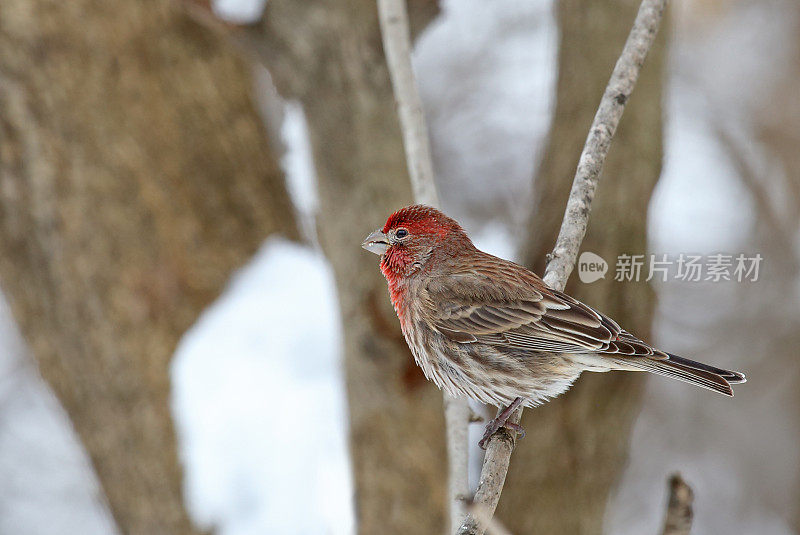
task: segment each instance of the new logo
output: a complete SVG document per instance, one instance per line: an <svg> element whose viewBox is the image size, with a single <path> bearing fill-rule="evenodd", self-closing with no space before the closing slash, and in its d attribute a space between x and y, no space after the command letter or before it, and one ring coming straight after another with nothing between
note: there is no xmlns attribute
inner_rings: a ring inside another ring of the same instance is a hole
<svg viewBox="0 0 800 535"><path fill-rule="evenodd" d="M601 257L594 253L586 251L581 254L578 261L578 273L580 281L584 283L591 283L605 277L608 270L608 263Z"/></svg>

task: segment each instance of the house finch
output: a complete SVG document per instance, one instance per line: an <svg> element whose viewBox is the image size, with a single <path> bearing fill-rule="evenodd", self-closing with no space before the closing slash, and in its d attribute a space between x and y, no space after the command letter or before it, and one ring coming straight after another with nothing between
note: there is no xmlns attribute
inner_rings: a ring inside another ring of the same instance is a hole
<svg viewBox="0 0 800 535"><path fill-rule="evenodd" d="M488 425L481 446L502 426L509 426L507 419L519 405L533 407L567 390L582 371L606 371L613 370L646 371L674 378L727 395L733 396L731 384L746 382L744 374L710 366L658 350L623 329L612 319L562 292L549 288L539 276L521 266L478 250L457 222L436 209L422 205L413 205L393 213L382 228L370 234L362 244L364 249L380 255L380 269L387 280L391 300L400 322L403 334L418 364L427 378L453 397L464 396L505 409Z"/></svg>

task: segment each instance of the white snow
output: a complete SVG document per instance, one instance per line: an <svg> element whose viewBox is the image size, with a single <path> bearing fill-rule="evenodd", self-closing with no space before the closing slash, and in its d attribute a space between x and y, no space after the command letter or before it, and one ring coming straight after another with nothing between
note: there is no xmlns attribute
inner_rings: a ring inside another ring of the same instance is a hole
<svg viewBox="0 0 800 535"><path fill-rule="evenodd" d="M72 535L78 533L89 535L116 534L114 522L107 508L88 459L63 409L35 368L12 318L5 299L0 294L0 534Z"/></svg>
<svg viewBox="0 0 800 535"><path fill-rule="evenodd" d="M319 205L316 181L316 175L306 119L301 105L297 102L287 102L284 108L284 118L281 130L281 137L286 148L285 153L281 161L281 166L285 173L288 192L295 208L298 221L302 232L313 243L317 242L315 223L315 215Z"/></svg>
<svg viewBox="0 0 800 535"><path fill-rule="evenodd" d="M261 16L266 4L266 0L212 0L212 9L216 16L226 21L237 24L247 24L256 22Z"/></svg>
<svg viewBox="0 0 800 535"><path fill-rule="evenodd" d="M249 265L237 273L225 293L183 338L173 364L173 409L179 437L181 455L186 467L186 494L191 515L204 528L217 528L222 535L266 533L322 533L341 534L352 533L352 487L346 448L346 416L340 369L340 328L332 275L324 257L308 248L278 239L269 239Z"/></svg>

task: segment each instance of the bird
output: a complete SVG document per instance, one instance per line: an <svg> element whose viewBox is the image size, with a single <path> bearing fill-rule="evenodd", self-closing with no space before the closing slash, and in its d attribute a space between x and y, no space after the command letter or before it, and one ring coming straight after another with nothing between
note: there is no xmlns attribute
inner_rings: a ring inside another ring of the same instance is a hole
<svg viewBox="0 0 800 535"><path fill-rule="evenodd" d="M746 382L745 374L708 365L657 349L621 327L613 319L561 291L549 287L538 275L522 266L477 249L459 223L433 207L417 204L400 209L390 215L383 226L368 235L361 247L380 256L380 269L387 282L390 298L411 353L427 378L452 397L467 397L502 409L487 426L479 445L485 448L490 437L504 426L525 435L521 427L507 420L519 406L535 407L567 391L582 372L645 371L679 380L733 397L732 385Z"/></svg>

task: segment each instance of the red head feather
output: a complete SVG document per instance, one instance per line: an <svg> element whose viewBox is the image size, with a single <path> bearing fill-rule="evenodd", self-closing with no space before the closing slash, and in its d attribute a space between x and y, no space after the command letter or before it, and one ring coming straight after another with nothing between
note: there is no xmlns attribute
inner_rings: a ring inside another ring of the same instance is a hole
<svg viewBox="0 0 800 535"><path fill-rule="evenodd" d="M429 206L419 205L413 205L400 209L389 216L382 230L385 233L393 229L403 227L413 234L422 234L437 235L442 237L453 232L464 232L462 228L457 222L440 211Z"/></svg>

